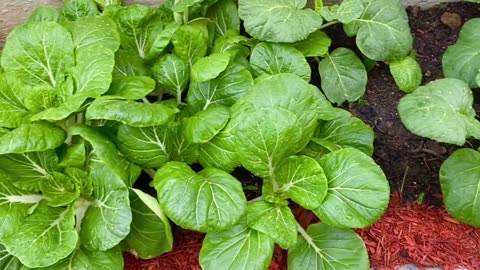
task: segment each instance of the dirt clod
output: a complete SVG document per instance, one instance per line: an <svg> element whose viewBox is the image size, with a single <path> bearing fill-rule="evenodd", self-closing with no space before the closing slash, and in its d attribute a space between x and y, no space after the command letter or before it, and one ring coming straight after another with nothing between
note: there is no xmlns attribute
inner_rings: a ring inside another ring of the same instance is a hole
<svg viewBox="0 0 480 270"><path fill-rule="evenodd" d="M456 29L458 28L462 25L462 21L461 17L458 13L446 12L444 13L443 13L440 19L442 23L452 29Z"/></svg>

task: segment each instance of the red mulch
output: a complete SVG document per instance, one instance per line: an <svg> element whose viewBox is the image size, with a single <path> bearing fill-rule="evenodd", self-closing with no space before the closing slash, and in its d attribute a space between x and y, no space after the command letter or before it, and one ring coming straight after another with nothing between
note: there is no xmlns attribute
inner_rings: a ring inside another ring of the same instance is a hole
<svg viewBox="0 0 480 270"><path fill-rule="evenodd" d="M480 269L480 230L460 223L449 216L443 208L435 208L427 205L409 204L401 204L398 193L394 193L389 207L382 219L367 229L357 231L364 240L368 250L372 267L379 270L395 269L396 266L413 263L419 266L439 266L446 270L452 270L459 266L463 266L470 270ZM197 270L201 269L198 263L198 255L204 235L198 233L176 228L175 233L174 250L157 258L150 260L136 260L131 254L125 254L125 269L130 270ZM277 248L274 255L274 259L268 270L286 270L286 252ZM312 212L295 209L295 215L303 227L312 222L317 222Z"/></svg>

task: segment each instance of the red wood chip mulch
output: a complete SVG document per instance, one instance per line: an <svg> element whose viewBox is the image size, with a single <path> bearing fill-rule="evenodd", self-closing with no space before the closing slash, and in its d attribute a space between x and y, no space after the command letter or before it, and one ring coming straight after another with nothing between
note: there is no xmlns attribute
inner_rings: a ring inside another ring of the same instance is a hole
<svg viewBox="0 0 480 270"><path fill-rule="evenodd" d="M461 266L471 270L480 269L480 230L460 223L454 219L442 208L435 208L427 205L409 204L401 204L398 193L394 193L389 207L382 219L367 229L357 231L364 240L370 256L371 266L378 270L385 270L394 269L398 266L411 263L425 267L438 266L446 270L452 270ZM197 270L201 269L198 263L198 255L204 235L199 233L184 230L176 228L175 233L174 250L157 258L149 260L138 260L129 254L125 254L125 270ZM268 270L286 270L286 252L276 248L274 259ZM309 212L295 210L296 216L302 226L314 222L316 218Z"/></svg>

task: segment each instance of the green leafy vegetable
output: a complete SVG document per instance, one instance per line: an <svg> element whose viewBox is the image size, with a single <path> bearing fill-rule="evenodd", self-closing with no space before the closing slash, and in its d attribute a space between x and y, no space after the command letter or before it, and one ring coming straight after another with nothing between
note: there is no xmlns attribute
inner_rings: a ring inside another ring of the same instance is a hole
<svg viewBox="0 0 480 270"><path fill-rule="evenodd" d="M422 72L421 68L415 59L409 56L399 60L393 61L389 63L390 71L394 78L396 83L400 89L405 92L411 92L418 88L421 82L422 78Z"/></svg>

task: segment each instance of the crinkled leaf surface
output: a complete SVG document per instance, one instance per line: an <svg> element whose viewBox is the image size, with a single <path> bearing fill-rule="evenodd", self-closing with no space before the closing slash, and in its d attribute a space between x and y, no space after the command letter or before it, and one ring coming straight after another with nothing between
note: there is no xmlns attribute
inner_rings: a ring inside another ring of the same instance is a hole
<svg viewBox="0 0 480 270"><path fill-rule="evenodd" d="M229 63L230 59L230 54L226 53L215 53L208 56L199 59L193 64L191 72L191 77L193 81L200 82L204 82L216 78L222 72L226 69Z"/></svg>
<svg viewBox="0 0 480 270"><path fill-rule="evenodd" d="M283 73L291 73L297 75L308 82L310 79L311 71L310 67L303 54L296 49L286 44L266 43L259 43L254 48L250 57L250 62L255 75L259 76L267 74L273 75Z"/></svg>
<svg viewBox="0 0 480 270"><path fill-rule="evenodd" d="M22 124L27 122L29 117L30 113L28 109L24 104L24 99L27 94L23 91L29 87L22 84L21 80L15 76L10 74L0 74L0 111L2 112L0 115L0 127L15 128Z"/></svg>
<svg viewBox="0 0 480 270"><path fill-rule="evenodd" d="M356 35L356 43L361 52L369 58L377 61L394 60L406 56L412 48L413 40L408 23L408 17L401 0L361 0L364 10L361 17L343 26L348 35Z"/></svg>
<svg viewBox="0 0 480 270"><path fill-rule="evenodd" d="M32 22L51 21L58 22L60 18L60 12L56 9L52 7L48 6L40 6L35 9L30 16L27 21L28 22Z"/></svg>
<svg viewBox="0 0 480 270"><path fill-rule="evenodd" d="M205 143L200 145L199 150L199 160L200 164L204 167L212 167L220 169L229 172L233 171L235 167L240 166L237 156L237 152L235 149L235 138L228 132L224 129L211 140Z"/></svg>
<svg viewBox="0 0 480 270"><path fill-rule="evenodd" d="M115 53L115 65L113 73L113 77L134 76L150 76L150 69L147 65L145 60L136 54L133 54L126 50L120 49Z"/></svg>
<svg viewBox="0 0 480 270"><path fill-rule="evenodd" d="M205 110L201 111L190 117L184 119L184 128L185 138L191 143L204 143L209 141L223 129L227 123L230 117L229 109L227 107L219 106L211 106Z"/></svg>
<svg viewBox="0 0 480 270"><path fill-rule="evenodd" d="M311 9L305 8L307 0L239 0L239 17L244 20L245 29L250 35L259 40L273 42L286 42L290 43L305 39L310 34L316 30L321 26L323 21L321 16L317 14Z"/></svg>
<svg viewBox="0 0 480 270"><path fill-rule="evenodd" d="M249 205L247 209L247 222L249 227L260 232L264 233L272 238L277 244L284 249L288 249L294 245L297 241L296 222L295 218L289 207L284 205L275 205L275 204L263 201L259 201Z"/></svg>
<svg viewBox="0 0 480 270"><path fill-rule="evenodd" d="M480 183L479 179L480 175L480 152L470 149L459 149L452 154L442 165L440 169L440 182L446 208L451 215L462 222L476 227L480 227Z"/></svg>
<svg viewBox="0 0 480 270"><path fill-rule="evenodd" d="M416 60L410 56L406 56L406 57L389 63L390 71L395 80L396 84L402 91L407 92L411 92L415 90L421 84L422 78L422 71L420 66Z"/></svg>
<svg viewBox="0 0 480 270"><path fill-rule="evenodd" d="M443 66L443 71L446 77L461 79L466 82L470 87L474 88L479 86L478 80L476 79L479 73L480 67L480 36L478 29L480 26L480 19L472 19L465 23L460 33L456 43L448 48L443 56L442 62Z"/></svg>
<svg viewBox="0 0 480 270"><path fill-rule="evenodd" d="M76 180L71 179L68 175L57 172L53 172L52 177L47 180L49 181L42 181L40 185L41 187L42 194L48 201L48 205L55 207L67 206L77 199L80 195L80 189L75 181Z"/></svg>
<svg viewBox="0 0 480 270"><path fill-rule="evenodd" d="M207 234L203 243L199 258L200 264L204 270L210 270L222 269L239 270L250 269L253 270L263 270L267 268L273 256L274 243L272 239L267 235L247 227L246 223L241 222L229 230Z"/></svg>
<svg viewBox="0 0 480 270"><path fill-rule="evenodd" d="M196 174L189 166L184 163L176 162L170 162L158 170L155 176L154 182L155 188L158 193L158 199L162 208L167 216L178 225L185 228L205 232L210 232L223 230L232 227L240 218L244 214L246 207L246 199L240 182L228 173L214 168L207 168Z"/></svg>
<svg viewBox="0 0 480 270"><path fill-rule="evenodd" d="M157 200L153 197L137 189L131 189L130 195L132 214L133 218L130 233L124 240L122 246L137 257L144 259L148 259L160 256L162 254L171 250L173 245L173 238L169 221L161 209Z"/></svg>
<svg viewBox="0 0 480 270"><path fill-rule="evenodd" d="M380 167L369 157L359 150L352 148L346 148L328 154L317 160L324 170L328 180L328 191L324 201L320 207L313 211L324 223L337 227L363 228L370 225L380 218L388 205L390 191L388 182Z"/></svg>
<svg viewBox="0 0 480 270"><path fill-rule="evenodd" d="M224 1L219 1L208 9L206 16L208 18L213 22L215 29L215 36L220 37L225 36L229 30L240 32L240 19L238 15L238 10L235 1L231 0L226 0Z"/></svg>
<svg viewBox="0 0 480 270"><path fill-rule="evenodd" d="M155 82L152 78L145 76L126 76L124 77L114 78L107 93L108 95L112 95L120 97L131 100L136 100L141 99L150 93L155 89Z"/></svg>
<svg viewBox="0 0 480 270"><path fill-rule="evenodd" d="M95 269L116 270L120 270L124 269L123 257L121 249L118 247L116 247L106 251L91 251L81 246L74 250L72 254L63 260L53 266L49 267L49 270L63 270L67 269L71 270L84 269Z"/></svg>
<svg viewBox="0 0 480 270"><path fill-rule="evenodd" d="M75 223L74 211L72 207L66 208L55 208L47 206L46 203L41 203L32 214L25 218L24 223L18 228L16 232L2 239L2 243L8 252L19 259L25 265L30 268L41 267L46 267L51 265L66 257L75 249L78 239L78 235L74 227Z"/></svg>
<svg viewBox="0 0 480 270"><path fill-rule="evenodd" d="M327 193L328 186L327 179L323 170L316 160L305 156L291 156L282 161L278 166L275 175L275 180L278 186L278 190L275 192L283 193L297 203L307 209L313 209L320 206Z"/></svg>
<svg viewBox="0 0 480 270"><path fill-rule="evenodd" d="M323 56L328 53L331 44L331 40L325 32L319 30L312 33L304 40L299 41L293 44L293 47L302 53L306 57Z"/></svg>
<svg viewBox="0 0 480 270"><path fill-rule="evenodd" d="M321 87L327 97L331 102L340 104L346 101L354 101L360 98L365 93L367 81L367 73L365 67L360 59L355 54L352 50L344 48L338 48L331 53L326 55L319 65L319 71L321 78Z"/></svg>
<svg viewBox="0 0 480 270"><path fill-rule="evenodd" d="M472 107L473 103L473 95L467 84L457 79L449 78L447 79L441 79L420 87L417 90L401 99L398 106L398 110L401 120L408 130L417 135L446 143L461 145L465 143L466 138L471 137L480 138L479 128L480 124L475 118L475 112Z"/></svg>
<svg viewBox="0 0 480 270"><path fill-rule="evenodd" d="M324 223L311 224L308 228L306 237L298 236L297 244L288 251L288 269L294 270L313 269L331 270L342 269L349 269L368 270L370 268L367 250L362 240L356 233L349 229L341 229L331 227Z"/></svg>
<svg viewBox="0 0 480 270"><path fill-rule="evenodd" d="M205 56L208 48L207 43L207 38L202 28L202 27L194 25L182 25L175 33L172 38L172 43L174 47L173 53L178 56L185 61L191 66L199 59Z"/></svg>
<svg viewBox="0 0 480 270"><path fill-rule="evenodd" d="M324 20L330 21L337 20L345 24L353 21L354 20L359 18L362 14L364 10L361 0L343 0L340 4L336 4L329 6L321 7L320 14L326 19Z"/></svg>
<svg viewBox="0 0 480 270"><path fill-rule="evenodd" d="M95 15L99 14L97 7L94 0L64 0L61 10L63 16L69 20L74 21L82 17Z"/></svg>
<svg viewBox="0 0 480 270"><path fill-rule="evenodd" d="M156 62L152 69L153 76L156 80L162 90L174 96L178 99L181 99L182 92L186 88L190 78L190 67L187 61L174 54L165 54Z"/></svg>
<svg viewBox="0 0 480 270"><path fill-rule="evenodd" d="M118 32L116 26L115 22L107 16L89 16L87 17L81 17L69 27L73 38L74 45L77 50L82 47L93 45L93 44L102 45L110 49L114 52L119 48L120 44L120 37Z"/></svg>

